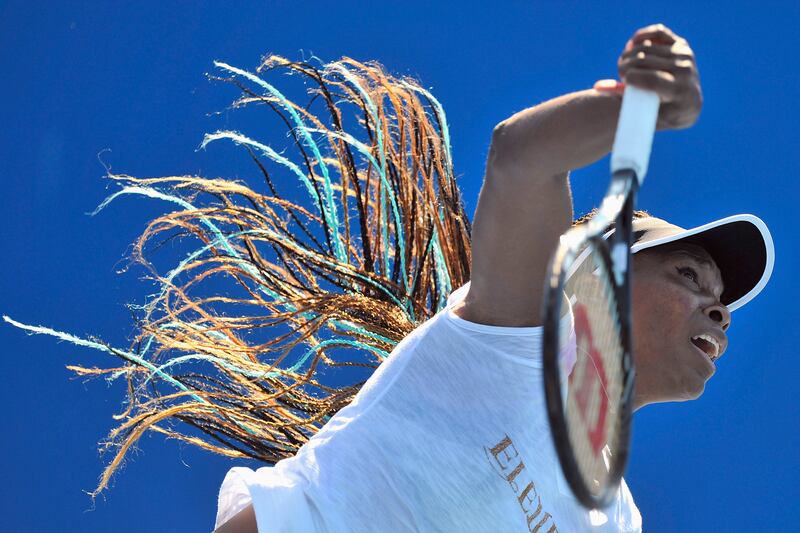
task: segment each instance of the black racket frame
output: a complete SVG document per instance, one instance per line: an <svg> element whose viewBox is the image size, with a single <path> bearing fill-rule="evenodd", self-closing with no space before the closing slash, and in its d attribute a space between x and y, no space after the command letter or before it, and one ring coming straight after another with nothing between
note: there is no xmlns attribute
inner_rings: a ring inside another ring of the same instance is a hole
<svg viewBox="0 0 800 533"><path fill-rule="evenodd" d="M610 465L608 483L597 495L584 483L570 441L560 384L562 379L558 360L561 310L566 273L578 255L579 250L568 249L561 243L551 261L549 277L545 280L543 352L543 368L546 403L551 432L565 478L578 501L589 510L607 507L615 496L628 460L630 444L634 380L635 372L632 351L631 318L631 273L632 217L638 181L632 170L621 170L613 175L609 191L628 191L619 214L607 216L615 222L615 229L608 238L604 240L602 230L587 235L583 242L592 241L613 278L613 266L609 250L620 241L625 240L627 252L627 264L622 285L613 280L614 293L617 302L623 353L622 361L623 385L619 416L619 448L615 450ZM580 244L575 248L584 248Z"/></svg>

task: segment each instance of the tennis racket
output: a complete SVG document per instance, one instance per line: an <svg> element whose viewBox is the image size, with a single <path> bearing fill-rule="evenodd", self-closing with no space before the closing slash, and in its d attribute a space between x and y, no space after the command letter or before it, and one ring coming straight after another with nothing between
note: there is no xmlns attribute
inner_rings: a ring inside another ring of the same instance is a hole
<svg viewBox="0 0 800 533"><path fill-rule="evenodd" d="M659 99L656 93L627 86L624 92L611 159L612 178L607 192L596 215L587 223L571 229L561 236L560 243L551 262L545 288L543 349L545 394L551 431L565 478L575 496L586 508L595 509L607 506L615 496L628 459L634 380L634 366L631 352L630 249L632 234L632 212L636 193L646 174L659 106Z"/></svg>

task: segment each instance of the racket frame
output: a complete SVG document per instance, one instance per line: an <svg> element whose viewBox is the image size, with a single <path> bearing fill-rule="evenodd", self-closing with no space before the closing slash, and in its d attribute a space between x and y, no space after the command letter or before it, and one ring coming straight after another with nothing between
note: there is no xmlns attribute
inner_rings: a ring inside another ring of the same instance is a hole
<svg viewBox="0 0 800 533"><path fill-rule="evenodd" d="M543 366L545 393L548 416L555 447L566 479L576 498L586 509L604 508L613 500L626 467L629 454L635 373L632 355L631 314L631 273L632 213L639 182L634 170L626 169L614 173L606 196L597 214L583 227L572 228L563 236L550 265L550 276L546 279L544 305ZM610 274L620 322L622 387L620 405L617 441L620 445L613 452L606 485L599 492L591 490L583 480L571 443L565 413L561 384L569 376L561 376L561 367L559 363L560 327L564 288L570 268L580 259L588 241L599 251L605 266ZM602 233L614 221L616 229L605 240Z"/></svg>

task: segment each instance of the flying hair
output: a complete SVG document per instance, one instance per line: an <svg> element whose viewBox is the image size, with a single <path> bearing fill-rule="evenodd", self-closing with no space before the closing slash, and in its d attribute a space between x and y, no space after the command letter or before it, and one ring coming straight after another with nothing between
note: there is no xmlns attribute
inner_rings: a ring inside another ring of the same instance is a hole
<svg viewBox="0 0 800 533"><path fill-rule="evenodd" d="M100 450L113 453L92 496L103 491L129 451L146 432L155 432L228 457L256 459L271 464L295 454L335 413L350 403L365 381L405 336L444 307L451 291L469 281L471 228L454 175L446 118L440 103L414 79L392 77L378 62L363 63L347 58L329 63L296 62L271 54L252 72L215 61L219 74L210 78L232 84L242 92L232 108L261 107L277 120L287 134L275 140L290 144L281 150L242 131L226 130L205 135L201 148L224 140L240 148L253 165L245 181L187 175L143 178L107 172L119 189L99 206L96 213L123 195L137 195L164 202L173 210L151 220L133 246L132 260L146 269L157 290L140 305L130 305L136 317L132 345L122 350L96 338L85 339L46 327L26 325L5 316L6 321L33 333L45 334L113 355L120 364L104 368L67 367L80 376L105 376L108 381L126 379L127 403ZM307 102L290 100L273 82L291 78L303 81ZM189 250L181 259L158 267L154 255L164 256L166 243Z"/></svg>

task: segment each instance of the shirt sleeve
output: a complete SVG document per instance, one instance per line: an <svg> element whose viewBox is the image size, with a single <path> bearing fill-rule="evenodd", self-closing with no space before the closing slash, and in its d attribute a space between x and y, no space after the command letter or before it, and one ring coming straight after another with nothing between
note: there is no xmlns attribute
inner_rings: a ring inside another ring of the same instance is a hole
<svg viewBox="0 0 800 533"><path fill-rule="evenodd" d="M262 467L255 471L246 467L235 467L230 469L224 479L219 492L215 530L252 502L259 533L291 533L299 531L312 533L323 530L321 518L309 500L301 482L293 477L285 474L278 464L274 467Z"/></svg>

